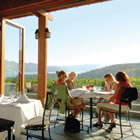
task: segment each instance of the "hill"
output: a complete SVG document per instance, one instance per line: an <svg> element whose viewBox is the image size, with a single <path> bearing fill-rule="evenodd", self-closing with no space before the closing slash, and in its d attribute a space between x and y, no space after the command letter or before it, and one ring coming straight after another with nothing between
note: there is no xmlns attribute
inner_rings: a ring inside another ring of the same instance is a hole
<svg viewBox="0 0 140 140"><path fill-rule="evenodd" d="M132 77L135 76L140 76L140 63L128 63L126 64L119 64L107 66L99 69L89 71L78 75L78 78L103 78L106 73L112 73L114 76L117 72L121 71L125 71L128 75Z"/></svg>
<svg viewBox="0 0 140 140"><path fill-rule="evenodd" d="M78 73L80 73L95 69L103 67L103 65L97 64L88 64L86 65L81 65L65 66L47 66L47 71L49 74L48 73L48 78L51 78L52 76L54 79L56 74L54 73L58 70L63 70L67 72L71 72L74 71ZM13 61L7 61L6 59L5 63L5 67L6 77L13 77L13 76L15 77L18 73L19 66L18 63L17 63ZM25 75L33 75L37 74L38 69L38 65L34 63L27 63L23 64L25 65Z"/></svg>

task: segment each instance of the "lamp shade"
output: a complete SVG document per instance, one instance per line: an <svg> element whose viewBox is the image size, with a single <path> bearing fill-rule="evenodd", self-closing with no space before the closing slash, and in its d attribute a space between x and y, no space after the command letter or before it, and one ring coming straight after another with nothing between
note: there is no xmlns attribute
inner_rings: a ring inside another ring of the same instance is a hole
<svg viewBox="0 0 140 140"><path fill-rule="evenodd" d="M38 39L39 37L39 33L38 29L36 29L35 34L35 39Z"/></svg>
<svg viewBox="0 0 140 140"><path fill-rule="evenodd" d="M46 38L50 38L51 36L51 31L50 33L48 28L47 27L45 31L46 33Z"/></svg>
<svg viewBox="0 0 140 140"><path fill-rule="evenodd" d="M51 36L51 31L50 33L48 28L46 28L45 31L46 38L50 38ZM35 34L35 39L38 39L39 37L39 31L40 30L36 29Z"/></svg>

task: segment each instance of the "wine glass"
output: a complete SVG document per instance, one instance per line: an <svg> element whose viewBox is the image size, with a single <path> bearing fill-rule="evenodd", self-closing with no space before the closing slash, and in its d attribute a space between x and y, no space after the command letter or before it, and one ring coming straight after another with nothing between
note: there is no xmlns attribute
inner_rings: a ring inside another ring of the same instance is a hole
<svg viewBox="0 0 140 140"><path fill-rule="evenodd" d="M10 94L10 98L12 102L14 102L17 95L18 94L14 91L11 91Z"/></svg>
<svg viewBox="0 0 140 140"><path fill-rule="evenodd" d="M24 89L24 94L27 95L27 89Z"/></svg>
<svg viewBox="0 0 140 140"><path fill-rule="evenodd" d="M82 86L83 89L86 89L86 85L84 83Z"/></svg>

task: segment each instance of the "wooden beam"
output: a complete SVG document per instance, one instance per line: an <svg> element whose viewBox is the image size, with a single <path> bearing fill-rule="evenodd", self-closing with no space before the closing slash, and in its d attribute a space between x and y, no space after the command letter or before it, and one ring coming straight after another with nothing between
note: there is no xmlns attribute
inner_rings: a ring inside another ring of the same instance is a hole
<svg viewBox="0 0 140 140"><path fill-rule="evenodd" d="M103 2L108 1L112 1L110 0L88 0L84 1L78 1L68 4L61 5L54 7L56 6L52 7L51 7L47 9L46 8L46 12L52 12L60 10L62 10L70 8L82 6L89 5L95 3Z"/></svg>
<svg viewBox="0 0 140 140"><path fill-rule="evenodd" d="M0 94L4 94L5 90L5 22L3 18L1 18L0 21Z"/></svg>
<svg viewBox="0 0 140 140"><path fill-rule="evenodd" d="M16 18L17 17L15 16L20 17L20 14L22 18L25 13L25 16L29 14L30 15L32 15L32 12L35 12L41 10L46 10L47 12L59 10L69 8L78 6L83 5L94 3L106 1L110 1L108 0L80 0L82 1L78 0L56 0L58 1L54 0L37 0L39 1L35 0L37 1L30 1L29 3L23 4L17 4L18 2L18 0L15 4L14 2L10 5L14 5L8 8L8 4L6 9L6 6L5 8L0 10L0 17L10 17L8 18L12 17Z"/></svg>
<svg viewBox="0 0 140 140"><path fill-rule="evenodd" d="M28 13L19 14L10 16L5 17L8 19L12 19L25 17L30 16L34 16L34 13L30 12L26 12Z"/></svg>
<svg viewBox="0 0 140 140"><path fill-rule="evenodd" d="M37 15L38 16L43 15L41 16L46 16L46 11L44 10L38 10L40 11L36 11Z"/></svg>
<svg viewBox="0 0 140 140"><path fill-rule="evenodd" d="M42 11L33 12L35 16L40 17L38 16L44 15L42 16L47 16L48 20L53 21L53 17L50 13L46 13L46 11L44 10L40 10Z"/></svg>
<svg viewBox="0 0 140 140"><path fill-rule="evenodd" d="M41 14L38 18L39 26L39 32L38 47L38 99L40 99L41 100L43 105L45 104L45 101L47 89L47 42L45 30L48 26L48 18L46 16L42 15Z"/></svg>
<svg viewBox="0 0 140 140"><path fill-rule="evenodd" d="M52 7L52 6L60 4L67 3L74 1L76 0L66 0L68 1L64 0L56 0L58 1L54 0L49 1L51 0L44 0L42 1L29 3L25 5L22 5L11 8L5 9L0 11L0 17L4 17L18 15L23 13L34 12L40 10L44 10L48 7Z"/></svg>
<svg viewBox="0 0 140 140"><path fill-rule="evenodd" d="M53 21L54 20L53 16L49 13L46 14L46 15L48 18L48 20Z"/></svg>
<svg viewBox="0 0 140 140"><path fill-rule="evenodd" d="M7 23L15 27L23 29L25 28L21 25L20 25L13 21L8 19L4 19L6 23Z"/></svg>

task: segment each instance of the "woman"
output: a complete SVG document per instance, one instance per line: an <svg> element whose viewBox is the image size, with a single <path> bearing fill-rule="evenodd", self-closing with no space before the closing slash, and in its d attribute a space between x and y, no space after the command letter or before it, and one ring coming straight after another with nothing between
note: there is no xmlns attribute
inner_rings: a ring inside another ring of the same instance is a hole
<svg viewBox="0 0 140 140"><path fill-rule="evenodd" d="M115 79L111 73L109 73L104 76L105 84L104 90L107 91L115 90L116 84L117 83Z"/></svg>
<svg viewBox="0 0 140 140"><path fill-rule="evenodd" d="M105 84L104 91L108 91L115 90L115 88L117 84L117 83L114 77L111 73L107 73L109 74L104 75ZM110 113L106 112L104 112L104 121L107 122L110 120ZM108 94L106 98L102 97L100 97L97 103L100 103L102 101L107 101L107 99L109 99L112 95L111 96L109 95Z"/></svg>
<svg viewBox="0 0 140 140"><path fill-rule="evenodd" d="M76 84L75 79L77 75L75 72L71 72L69 75L69 79L67 80L66 81L67 85L69 90L76 89L77 87L77 82ZM79 108L80 108L82 109L78 110L74 113L76 117L79 113L80 113L83 108L85 108L85 104L83 100L83 98L73 98L74 102L75 101Z"/></svg>
<svg viewBox="0 0 140 140"><path fill-rule="evenodd" d="M119 107L120 98L122 90L121 92L122 87L123 88L131 87L131 84L130 84L128 75L124 72L118 72L115 77L117 81L118 82L116 86L114 95L107 101L100 103L97 104L96 110L98 114L98 122L92 125L95 127L100 127L100 128L102 127L101 120L101 115L99 113L101 108L114 110L118 111ZM114 114L111 114L111 124L108 129L109 130L110 130L111 132L112 128L116 127L115 123ZM122 103L122 111L127 111L128 109L128 104Z"/></svg>
<svg viewBox="0 0 140 140"><path fill-rule="evenodd" d="M66 85L65 80L67 76L67 74L63 71L56 71L57 76L58 78L54 83L54 85Z"/></svg>
<svg viewBox="0 0 140 140"><path fill-rule="evenodd" d="M73 97L69 94L66 82L65 81L65 80L67 76L65 72L63 71L57 71L56 73L58 77L58 78L54 83L54 87L55 85L56 90L59 90L58 93L59 91L57 99L62 99L60 98L66 97L64 98L68 100L66 101L63 101L63 103L67 103L66 102L69 104L69 100L71 104L74 105L75 109L76 107L76 111L72 112L75 113L72 115L77 116L78 114L81 110L81 106L78 105L74 98L71 98ZM60 91L62 92L59 92ZM64 107L64 104L63 105Z"/></svg>
<svg viewBox="0 0 140 140"><path fill-rule="evenodd" d="M77 83L75 81L76 76L77 78L77 74L75 72L71 72L69 75L68 81L67 79L66 82L69 90L76 89L77 87Z"/></svg>
<svg viewBox="0 0 140 140"><path fill-rule="evenodd" d="M104 75L105 84L104 91L108 91L115 90L117 83L114 77L111 73L107 73L109 74ZM107 112L104 112L104 121L107 122L110 120L110 116L111 114ZM102 99L102 101L107 101L107 99Z"/></svg>

